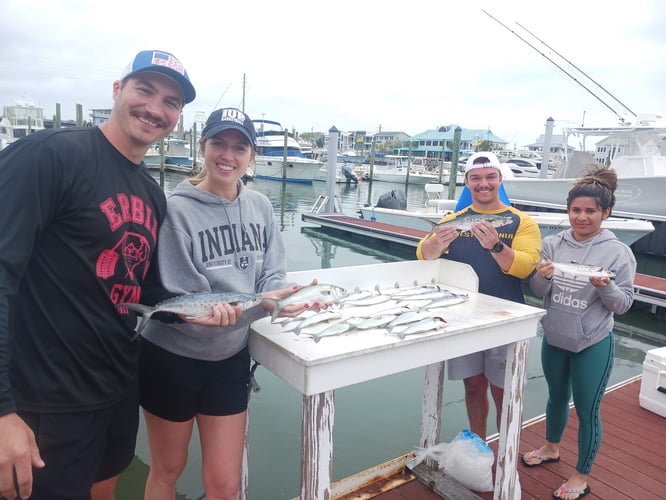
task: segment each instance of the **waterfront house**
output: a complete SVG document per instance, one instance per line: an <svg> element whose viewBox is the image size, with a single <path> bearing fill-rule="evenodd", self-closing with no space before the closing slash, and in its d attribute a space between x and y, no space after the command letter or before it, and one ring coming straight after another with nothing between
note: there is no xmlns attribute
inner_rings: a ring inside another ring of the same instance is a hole
<svg viewBox="0 0 666 500"><path fill-rule="evenodd" d="M408 141L408 145L396 149L396 154L410 154L415 158L423 158L425 163L430 159L437 161L444 156L444 161L451 161L453 150L455 129L459 126L453 124L424 131L411 137ZM460 154L473 153L484 142L491 150L499 150L504 149L508 142L492 133L491 129L465 129L461 127Z"/></svg>

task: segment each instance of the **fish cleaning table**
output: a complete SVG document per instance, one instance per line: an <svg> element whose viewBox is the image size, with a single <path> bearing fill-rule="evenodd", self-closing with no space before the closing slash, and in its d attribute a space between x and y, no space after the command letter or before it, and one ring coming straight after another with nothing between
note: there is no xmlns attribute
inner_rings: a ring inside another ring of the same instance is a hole
<svg viewBox="0 0 666 500"><path fill-rule="evenodd" d="M445 361L451 358L507 344L507 367L504 385L505 395L503 406L494 498L514 498L514 491L520 492L516 471L522 414L522 399L529 339L536 335L538 322L545 310L478 293L478 279L471 266L441 259L432 261L411 261L296 272L288 274L288 280L307 286L315 277L319 282L343 286L352 292L357 288L363 290L406 288L416 285L438 284L454 292L468 293L468 301L440 310L447 323L445 329L406 337L402 339L383 330L351 330L344 334L321 338L319 342L304 334L296 335L266 318L253 323L250 339L250 351L254 359L303 394L301 454L301 500L322 500L336 497L340 493L332 490L334 395L336 389L419 367L426 367L422 415L421 447L437 445L440 434L443 385Z"/></svg>

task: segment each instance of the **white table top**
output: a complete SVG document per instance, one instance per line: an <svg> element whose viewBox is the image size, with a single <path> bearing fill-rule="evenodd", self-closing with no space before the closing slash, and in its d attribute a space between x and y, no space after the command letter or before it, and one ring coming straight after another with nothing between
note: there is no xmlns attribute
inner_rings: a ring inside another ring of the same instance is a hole
<svg viewBox="0 0 666 500"><path fill-rule="evenodd" d="M310 335L298 335L265 318L253 324L250 342L250 351L255 360L289 383L304 395L311 395L490 348L527 339L536 335L538 319L546 312L542 309L501 299L476 292L478 279L470 266L440 259L433 261L413 261L308 271L290 274L289 279L303 285L309 284L312 278L317 278L319 282L340 285L352 290L356 288L374 290L377 286L381 292L395 291L396 286L403 288L411 286L436 283L453 292L469 294L466 302L437 310L437 316L443 317L447 323L441 330L407 336L403 339L396 335L388 334L385 329L363 330L353 329L340 335L323 337L316 343ZM343 318L359 315L360 310L367 315L387 305L357 307L346 306L341 309Z"/></svg>

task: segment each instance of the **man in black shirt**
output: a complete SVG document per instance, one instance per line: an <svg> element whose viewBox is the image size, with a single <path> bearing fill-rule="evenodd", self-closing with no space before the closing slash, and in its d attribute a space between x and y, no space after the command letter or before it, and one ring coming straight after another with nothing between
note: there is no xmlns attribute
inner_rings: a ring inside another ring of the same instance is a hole
<svg viewBox="0 0 666 500"><path fill-rule="evenodd" d="M117 478L133 458L138 424L137 382L137 343L131 341L135 319L129 312L116 310L115 303L139 301L146 285L159 227L167 209L164 195L143 164L144 155L152 144L168 135L178 122L183 106L195 99L195 91L181 62L169 52L148 50L136 55L113 87L114 106L109 120L98 128L44 130L9 145L0 154L0 366L0 497L57 500L112 499Z"/></svg>

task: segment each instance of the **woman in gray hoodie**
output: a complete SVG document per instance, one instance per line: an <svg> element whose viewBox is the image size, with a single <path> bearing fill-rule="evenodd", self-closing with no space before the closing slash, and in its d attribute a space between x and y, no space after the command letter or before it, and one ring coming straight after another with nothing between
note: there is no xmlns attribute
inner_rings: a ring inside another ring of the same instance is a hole
<svg viewBox="0 0 666 500"><path fill-rule="evenodd" d="M575 472L553 494L554 498L571 499L581 498L589 493L588 475L601 443L602 429L599 408L613 364L614 354L613 334L614 314L622 314L628 311L633 301L633 279L637 264L631 249L617 239L611 231L601 228L602 221L610 216L615 200L614 192L617 187L617 177L614 171L606 168L598 168L576 182L567 195L567 210L571 228L543 239L543 253L547 260L540 262L530 281L532 291L543 298L547 313L542 319L544 334L541 354L543 369L549 392L546 408L546 444L522 456L524 466L532 467L559 460L559 444L566 426L569 413L569 400L572 394L579 422L578 441L578 460ZM587 277L582 266L578 268L579 276L570 271L577 264L595 266L611 272L589 272Z"/></svg>
<svg viewBox="0 0 666 500"><path fill-rule="evenodd" d="M186 464L188 448L195 419L199 431L202 453L204 487L207 498L236 499L240 484L240 473L244 445L250 374L250 357L247 346L251 322L268 315L262 304L254 302L245 306L225 304L214 306L220 327L150 321L142 333L140 353L140 400L144 411L151 454L150 469L145 491L145 500L174 498L176 483ZM213 111L204 127L200 145L205 164L200 174L179 184L168 199L166 218L159 234L158 262L161 282L166 289L177 294L200 292L258 294L275 299L284 298L297 289L286 280L286 249L269 199L264 195L246 188L241 181L255 155L256 135L252 120L239 109L227 108ZM293 304L280 314L292 316L305 310L304 305Z"/></svg>

